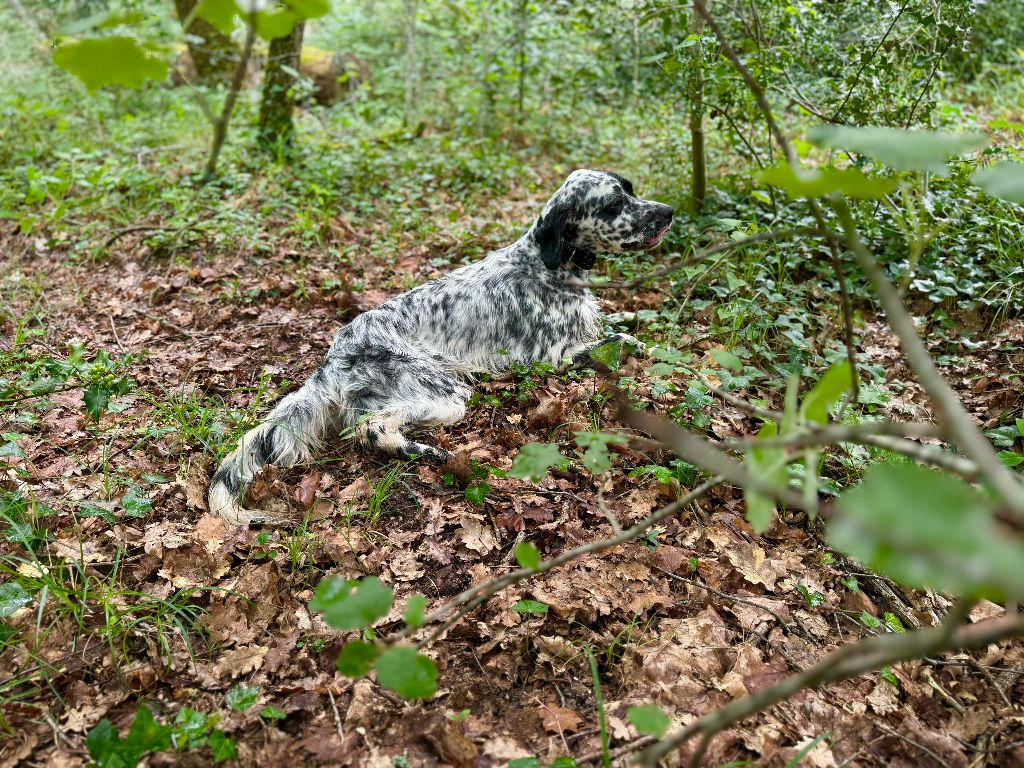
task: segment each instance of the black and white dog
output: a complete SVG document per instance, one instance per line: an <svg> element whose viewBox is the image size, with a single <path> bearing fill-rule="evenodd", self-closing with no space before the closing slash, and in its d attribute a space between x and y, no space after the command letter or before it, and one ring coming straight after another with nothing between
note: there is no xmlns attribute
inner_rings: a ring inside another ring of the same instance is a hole
<svg viewBox="0 0 1024 768"><path fill-rule="evenodd" d="M656 246L671 226L673 208L634 196L631 182L613 173L577 169L547 203L533 227L516 242L450 274L398 296L356 318L337 333L326 359L300 389L286 396L260 425L244 435L238 448L226 458L214 476L208 498L210 511L235 524L279 521L269 513L243 508L242 500L249 484L264 465L290 466L308 461L325 435L352 426L362 443L401 457L422 456L444 463L449 455L441 448L414 441L403 434L403 426L450 425L462 419L471 390L467 382L472 373L505 371L514 363L545 362L557 366L567 359L580 362L595 348L615 339L641 346L634 338L621 334L603 335L601 312L590 290L578 286L599 253L647 249Z"/></svg>

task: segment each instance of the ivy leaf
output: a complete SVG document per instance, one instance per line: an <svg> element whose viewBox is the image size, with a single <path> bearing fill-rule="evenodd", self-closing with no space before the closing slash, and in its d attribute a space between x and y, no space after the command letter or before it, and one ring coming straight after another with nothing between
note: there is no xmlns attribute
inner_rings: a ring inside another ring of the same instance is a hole
<svg viewBox="0 0 1024 768"><path fill-rule="evenodd" d="M407 625L414 628L423 625L425 618L425 612L428 602L427 598L424 595L416 593L409 596L407 600L403 618Z"/></svg>
<svg viewBox="0 0 1024 768"><path fill-rule="evenodd" d="M971 181L987 193L993 196L1016 203L1024 205L1024 163L1017 163L1009 161L1004 161L987 168L981 169L972 174Z"/></svg>
<svg viewBox="0 0 1024 768"><path fill-rule="evenodd" d="M126 737L122 740L110 721L105 718L90 730L86 738L86 746L90 756L98 768L123 768L136 765L147 753L167 750L170 746L172 730L171 726L162 725L156 721L147 706L143 705L138 710Z"/></svg>
<svg viewBox="0 0 1024 768"><path fill-rule="evenodd" d="M563 469L568 465L568 459L561 454L557 444L535 443L527 443L521 449L507 475L516 478L538 482L545 477L549 468L553 466Z"/></svg>
<svg viewBox="0 0 1024 768"><path fill-rule="evenodd" d="M881 627L882 623L879 619L863 610L858 617L859 621L866 627L870 629L876 629Z"/></svg>
<svg viewBox="0 0 1024 768"><path fill-rule="evenodd" d="M1004 465L1011 468L1019 465L1024 462L1024 455L1010 451L1003 450L998 452L998 456Z"/></svg>
<svg viewBox="0 0 1024 768"><path fill-rule="evenodd" d="M473 504L477 506L482 506L486 498L487 493L492 490L492 486L486 483L477 483L467 487L464 492L464 497Z"/></svg>
<svg viewBox="0 0 1024 768"><path fill-rule="evenodd" d="M961 479L913 464L875 464L868 469L861 484L845 492L836 503L837 516L829 523L828 536L832 545L875 571L882 572L909 586L949 592L965 598L986 598L997 602L1024 593L1024 546L1019 538L999 530L994 519L992 501Z"/></svg>
<svg viewBox="0 0 1024 768"><path fill-rule="evenodd" d="M6 617L12 614L20 608L32 601L31 595L18 583L14 581L8 581L0 586L0 618Z"/></svg>
<svg viewBox="0 0 1024 768"><path fill-rule="evenodd" d="M785 487L787 479L783 449L779 447L758 447L755 439L754 445L748 453L746 463L754 477L780 487ZM744 489L744 495L747 505L747 520L758 533L765 531L770 526L775 505L774 498L750 489ZM762 425L757 438L774 438L777 433L777 426L773 421Z"/></svg>
<svg viewBox="0 0 1024 768"><path fill-rule="evenodd" d="M599 474L611 468L612 464L608 450L608 444L621 444L626 442L626 438L622 435L602 432L578 432L573 434L577 445L586 449L583 455L582 460L585 467L595 474Z"/></svg>
<svg viewBox="0 0 1024 768"><path fill-rule="evenodd" d="M174 736L180 748L190 747L195 748L205 745L207 741L207 735L210 728L208 722L209 716L190 707L184 707L175 717L173 730Z"/></svg>
<svg viewBox="0 0 1024 768"><path fill-rule="evenodd" d="M347 630L369 627L378 619L388 614L393 603L393 591L376 577L371 576L358 580L345 580L338 577L329 577L320 582L309 605L310 609L323 613L326 623L333 628Z"/></svg>
<svg viewBox="0 0 1024 768"><path fill-rule="evenodd" d="M141 489L137 486L132 486L122 497L120 501L126 515L135 518L146 517L153 509L152 501L143 495Z"/></svg>
<svg viewBox="0 0 1024 768"><path fill-rule="evenodd" d="M804 420L824 425L828 423L828 417L829 411L842 395L851 390L853 385L853 374L849 361L843 361L833 365L806 395L801 405L799 413Z"/></svg>
<svg viewBox="0 0 1024 768"><path fill-rule="evenodd" d="M671 723L669 718L657 705L630 706L626 712L626 716L630 723L643 735L649 735L659 739L663 737Z"/></svg>
<svg viewBox="0 0 1024 768"><path fill-rule="evenodd" d="M531 570L535 570L539 569L541 562L540 554L536 546L527 541L522 541L516 547L514 551L514 555L518 564L523 568Z"/></svg>
<svg viewBox="0 0 1024 768"><path fill-rule="evenodd" d="M84 391L83 398L88 413L93 421L98 421L103 412L106 410L109 403L110 393L109 389L100 382L94 382Z"/></svg>
<svg viewBox="0 0 1024 768"><path fill-rule="evenodd" d="M811 170L791 167L788 163L783 162L776 166L763 170L758 175L758 181L784 189L790 199L817 198L838 192L848 197L859 199L878 199L892 191L898 184L898 180L867 176L857 168L848 168L840 169L832 167Z"/></svg>
<svg viewBox="0 0 1024 768"><path fill-rule="evenodd" d="M733 372L740 372L743 367L742 360L732 352L722 349L710 349L710 353L719 365Z"/></svg>
<svg viewBox="0 0 1024 768"><path fill-rule="evenodd" d="M530 600L519 600L512 606L512 610L520 613L529 614L546 614L549 609L548 605L541 602Z"/></svg>
<svg viewBox="0 0 1024 768"><path fill-rule="evenodd" d="M208 745L211 747L214 761L219 762L236 759L237 753L236 742L225 734L223 731L216 730L208 737Z"/></svg>
<svg viewBox="0 0 1024 768"><path fill-rule="evenodd" d="M989 142L988 136L978 133L957 133L899 129L880 127L853 127L834 125L813 126L808 132L809 139L817 145L837 149L843 149L863 154L898 170L913 171L929 171L941 176L949 175L947 161L954 156L985 147Z"/></svg>
<svg viewBox="0 0 1024 768"><path fill-rule="evenodd" d="M611 370L617 370L621 367L622 347L622 343L617 341L604 344L590 351L589 355L592 360L602 365Z"/></svg>
<svg viewBox="0 0 1024 768"><path fill-rule="evenodd" d="M159 81L165 79L169 65L142 47L133 39L125 36L100 37L62 43L53 54L54 63L79 78L90 92L96 92L100 87L108 85L122 85L133 88L139 86L147 79Z"/></svg>
<svg viewBox="0 0 1024 768"><path fill-rule="evenodd" d="M342 647L336 661L336 668L343 675L355 678L367 675L379 654L379 648L373 643L362 641L351 641Z"/></svg>
<svg viewBox="0 0 1024 768"><path fill-rule="evenodd" d="M543 768L540 762L535 756L529 756L512 759L508 763L506 768Z"/></svg>
<svg viewBox="0 0 1024 768"><path fill-rule="evenodd" d="M225 704L235 711L243 712L249 709L256 704L261 693L260 686L246 687L239 684L232 687L225 696Z"/></svg>
<svg viewBox="0 0 1024 768"><path fill-rule="evenodd" d="M285 712L278 708L271 706L265 706L259 713L261 718L273 720L281 720L286 719L287 715Z"/></svg>
<svg viewBox="0 0 1024 768"><path fill-rule="evenodd" d="M375 666L378 684L396 693L404 699L427 699L436 692L438 672L434 662L426 656L420 655L412 646L394 646L383 653L377 660Z"/></svg>

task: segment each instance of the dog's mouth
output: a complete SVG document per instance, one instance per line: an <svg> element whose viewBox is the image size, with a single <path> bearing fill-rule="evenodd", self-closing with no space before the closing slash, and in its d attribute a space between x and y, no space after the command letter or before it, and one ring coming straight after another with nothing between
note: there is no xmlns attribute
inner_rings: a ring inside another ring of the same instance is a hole
<svg viewBox="0 0 1024 768"><path fill-rule="evenodd" d="M652 248L658 245L666 233L670 230L671 224L667 224L651 237L643 242L644 248Z"/></svg>

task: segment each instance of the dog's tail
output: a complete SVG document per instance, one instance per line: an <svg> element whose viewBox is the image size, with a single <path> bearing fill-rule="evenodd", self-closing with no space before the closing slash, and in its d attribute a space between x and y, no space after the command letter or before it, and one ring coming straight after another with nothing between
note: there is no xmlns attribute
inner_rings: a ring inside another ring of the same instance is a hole
<svg viewBox="0 0 1024 768"><path fill-rule="evenodd" d="M213 477L208 495L209 510L213 514L221 516L231 524L240 525L256 522L282 523L287 521L261 510L248 509L243 506L245 493L256 474L267 464L287 467L307 461L320 443L332 422L331 413L339 413L337 404L326 394L315 376L301 388L285 397L271 412L266 421L245 434L242 438L237 449L226 457Z"/></svg>

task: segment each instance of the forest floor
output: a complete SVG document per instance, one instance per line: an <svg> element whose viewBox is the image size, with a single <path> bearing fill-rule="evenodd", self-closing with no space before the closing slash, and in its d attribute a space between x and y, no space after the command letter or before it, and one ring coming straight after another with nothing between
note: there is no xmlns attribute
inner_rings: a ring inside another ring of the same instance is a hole
<svg viewBox="0 0 1024 768"><path fill-rule="evenodd" d="M334 672L334 658L347 635L329 629L306 605L323 574L376 575L395 588L395 607L377 631L397 628L405 596L416 590L434 602L516 566L511 550L522 533L547 556L612 533L598 494L624 527L677 497L681 479L643 470L672 464L667 452L619 452L616 473L596 478L574 464L536 484L492 475L482 505L466 499L465 484L480 484L469 459L506 470L524 442L560 442L572 455L572 431L616 427L602 375L533 375L483 382L464 422L435 433L438 443L457 454L454 483L435 465L393 461L343 441L318 465L280 474L301 522L292 529L236 529L206 514L204 497L229 412L246 414L242 428L315 369L339 324L390 296L441 274L453 260L504 244L527 226L544 194L515 189L476 205L499 225L472 237L452 232L446 212L462 206L453 196L436 199L436 233L426 238L389 231L386 222L333 216L322 248L275 240L271 252L219 251L183 231L172 256L151 245L152 230L109 230L92 238L101 258L72 258L75 237L18 234L2 221L3 353L11 353L18 317L40 333L21 338L22 359L63 358L72 344L140 357L126 368L138 387L113 399L97 424L85 412L81 387L6 404L1 479L8 517L21 525L0 547L7 572L50 593L44 610L39 595L8 617L0 665L0 766L76 766L88 761L84 735L106 717L124 734L143 701L161 722L172 722L184 706L220 717L216 726L237 743L237 765L498 766L523 756L593 758L600 750L597 707L585 646L597 659L613 751L638 737L623 715L628 705L656 702L681 724L809 665L843 643L871 634L937 623L950 604L939 594L908 591L866 572L829 550L818 523L786 513L762 536L745 522L743 493L724 485L641 541L582 558L488 600L427 650L441 670L438 693L427 702L405 703L366 679L354 681ZM914 662L796 696L714 738L705 765L787 766L799 752L805 766L1018 766L1024 764L1024 641ZM945 359L945 372L977 419L990 428L1007 412L1021 413L1024 322L1005 318ZM863 362L884 367L892 387L876 413L915 420L930 415L885 321L864 306L859 351ZM717 400L700 405L716 439L756 434L758 421ZM636 379L634 396L659 412L678 404L688 388L652 391L645 361L629 361L617 375ZM659 309L666 296L657 284L641 292L601 292L606 311ZM678 346L714 369L712 323L698 312ZM208 765L211 751L205 748L153 755L149 765ZM395 259L364 258L383 237L394 239ZM781 392L752 389L735 394L781 406ZM1004 609L982 601L971 619L995 616ZM265 232L280 231L285 213L262 220ZM337 251L356 254L355 267L338 269ZM522 612L524 599L548 605L545 613ZM23 544L36 533L36 559Z"/></svg>

